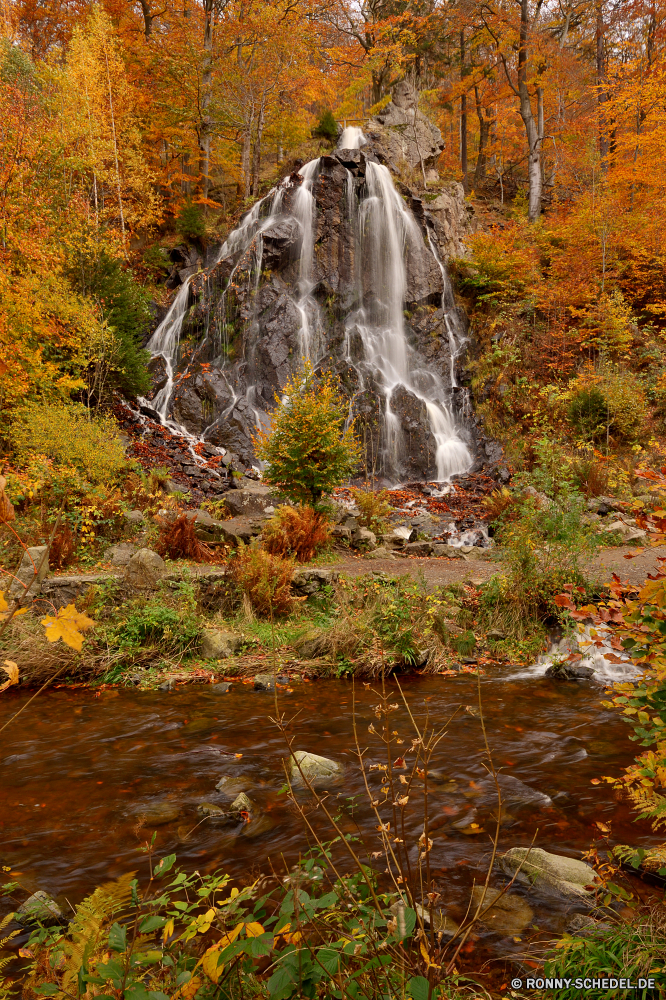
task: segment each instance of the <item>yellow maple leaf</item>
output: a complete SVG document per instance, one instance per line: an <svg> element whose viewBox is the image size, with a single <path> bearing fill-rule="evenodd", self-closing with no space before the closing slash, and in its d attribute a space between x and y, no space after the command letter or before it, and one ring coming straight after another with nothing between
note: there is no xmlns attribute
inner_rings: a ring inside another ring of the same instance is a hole
<svg viewBox="0 0 666 1000"><path fill-rule="evenodd" d="M10 613L10 609L5 597L5 592L0 590L0 620L4 619ZM27 610L26 608L22 608L15 611L15 616L25 614Z"/></svg>
<svg viewBox="0 0 666 1000"><path fill-rule="evenodd" d="M0 685L0 693L1 693L13 684L18 684L19 674L17 663L6 659L1 667L9 677L9 680Z"/></svg>
<svg viewBox="0 0 666 1000"><path fill-rule="evenodd" d="M48 616L40 621L45 628L46 638L49 642L54 642L60 639L67 645L77 651L81 651L83 640L82 632L94 626L95 622L82 613L78 612L74 604L70 604L58 610L56 616Z"/></svg>

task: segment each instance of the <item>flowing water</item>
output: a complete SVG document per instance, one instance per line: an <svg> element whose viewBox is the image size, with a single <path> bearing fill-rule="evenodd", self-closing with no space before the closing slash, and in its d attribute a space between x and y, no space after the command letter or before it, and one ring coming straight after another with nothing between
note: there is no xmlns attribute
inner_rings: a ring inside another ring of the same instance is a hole
<svg viewBox="0 0 666 1000"><path fill-rule="evenodd" d="M424 243L421 231L394 186L388 168L368 160L364 184L359 189L351 172L347 171L347 205L349 230L353 235L354 289L345 325L345 353L358 378L357 396L367 388L376 388L382 398L381 466L384 474L398 481L404 466L405 444L400 423L391 401L401 386L424 405L428 423L427 434L432 435L437 479L443 482L471 467L473 459L457 423L448 388L438 374L409 346L405 330L404 309L408 296L405 255L411 243L417 248ZM296 222L300 236L298 247L298 276L291 293L299 320L294 355L298 359L305 357L315 366L327 356L326 334L320 306L313 294L317 205L313 190L322 164L317 158L299 170L300 180L294 191L294 180L290 176L254 206L218 252L217 263L228 258L235 261L227 287L211 311L216 318L206 334L221 347L214 365L225 374L229 332L225 300L237 270L256 289L261 278L262 234L281 221ZM181 350L181 337L190 299L190 278L179 290L169 311L147 345L153 357L164 358L166 382L151 404L163 422L192 439L187 429L174 422L171 411ZM456 388L455 362L465 343L445 267L428 235L427 245L441 271L444 290L441 305L449 347L451 388ZM246 397L257 423L265 427L268 417L258 404L252 379L253 357L262 330L260 318L253 314L246 322L242 341L247 370ZM340 139L339 149L359 149L367 142L360 128L346 128ZM226 379L232 402L202 431L201 440L213 426L219 427L239 399L230 379ZM284 207L287 192L289 208ZM201 344L192 357L200 354Z"/></svg>
<svg viewBox="0 0 666 1000"><path fill-rule="evenodd" d="M270 720L275 713L273 696L239 683L225 696L196 684L171 693L115 689L100 691L64 689L42 693L2 735L2 864L13 867L26 887L45 889L62 903L75 902L102 881L134 869L145 875L148 862L137 850L156 829L158 854L175 852L181 865L204 872L220 869L244 876L293 863L309 843L301 820L282 794L285 741ZM530 844L576 858L593 843L606 846L598 824L611 829L610 841L646 845L656 842L646 824L633 823L628 806L615 800L608 784L591 784L598 776L619 774L635 755L629 727L600 705L602 688L589 684L558 684L543 678L522 679L507 669L482 680L482 697L490 747L504 787L500 849ZM458 678L418 677L405 679L403 689L418 722L427 716L448 730L432 761L430 816L433 876L450 915L461 919L473 880L485 877L497 805L485 767L475 677L461 674ZM352 739L353 690L350 682L294 683L292 693L280 691L281 708L293 722L294 745L346 763L344 780L329 789L342 805L356 796L356 808L344 821L346 830L362 834L368 851L378 850L375 819L368 807ZM201 822L196 806L203 801L224 805L230 799L214 787L225 774L247 793L259 809L257 819L239 831ZM358 732L370 763L383 760L378 740L368 732L378 698L360 683L355 691ZM571 904L529 892L535 925L547 933L563 930ZM416 792L407 811L407 839L415 846L422 829L422 792ZM27 695L6 693L0 701L0 726L22 704ZM411 743L411 732L404 708L392 715L393 726ZM522 946L502 939L502 953L518 952ZM326 837L318 812L309 815ZM496 872L490 885L503 885L503 877Z"/></svg>

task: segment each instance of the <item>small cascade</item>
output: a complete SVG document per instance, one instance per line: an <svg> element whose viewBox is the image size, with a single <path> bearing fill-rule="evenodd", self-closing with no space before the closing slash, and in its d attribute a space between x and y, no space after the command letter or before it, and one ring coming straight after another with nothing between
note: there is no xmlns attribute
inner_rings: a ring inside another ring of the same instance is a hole
<svg viewBox="0 0 666 1000"><path fill-rule="evenodd" d="M203 331L187 356L180 343L193 300L192 277L180 288L167 315L148 342L150 353L164 361L164 384L149 405L158 412L163 423L194 441L203 440L234 449L250 438L254 426L266 426L275 393L305 357L316 367L323 362L352 373L349 414L355 415L358 400L376 399L379 472L391 482L400 481L409 469L408 450L416 434L421 444L423 473L441 482L470 468L473 458L453 409L451 389L456 389L456 359L465 346L446 269L426 228L426 238L392 183L390 172L370 153L364 156L365 137L359 128L346 128L337 148L352 157L363 155L364 174L347 167L340 207L345 245L335 247L341 267L349 265L343 308L334 321L323 304L321 273L327 232L322 234L321 198L326 196L331 156L308 162L256 204L222 246L208 275L224 274L219 292L207 278L195 307L206 317ZM411 343L404 311L410 296L407 256L428 256L441 276L440 315L449 355L446 373L427 361ZM200 394L208 391L211 369L215 374L215 411L208 420L203 403L196 431L186 426L176 390L188 378ZM335 274L325 303L342 301L340 273ZM271 333L275 322L266 318L276 299L279 304L279 337ZM410 408L410 424L405 419L405 407ZM266 376L267 358L274 371ZM341 334L331 329L337 321ZM228 426L235 428L230 440Z"/></svg>

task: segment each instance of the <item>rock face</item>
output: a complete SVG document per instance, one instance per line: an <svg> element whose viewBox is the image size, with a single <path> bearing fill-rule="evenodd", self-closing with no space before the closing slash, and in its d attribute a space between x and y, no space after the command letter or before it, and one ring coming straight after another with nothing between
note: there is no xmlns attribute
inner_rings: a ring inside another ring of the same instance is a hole
<svg viewBox="0 0 666 1000"><path fill-rule="evenodd" d="M48 546L31 546L24 552L20 566L9 588L9 596L13 598L22 597L29 585L30 589L29 595L37 592L42 582L46 577L49 571L48 552Z"/></svg>
<svg viewBox="0 0 666 1000"><path fill-rule="evenodd" d="M444 148L441 132L418 108L418 96L412 86L406 81L401 81L395 87L392 100L385 108L368 123L368 134L371 139L380 143L386 154L389 164L395 171L403 162L413 168L421 169L421 163L426 168L435 166L438 158Z"/></svg>
<svg viewBox="0 0 666 1000"><path fill-rule="evenodd" d="M371 123L366 135L348 136L353 148L338 148L287 177L245 216L219 252L219 258L209 270L196 273L179 292L168 315L149 343L153 358L155 405L167 393L164 414L250 466L255 460L252 438L258 424L267 426L277 397L304 355L339 374L366 450L366 465L392 481L407 477L441 479L472 466L473 431L462 420L463 398L454 388L456 363L467 333L464 312L457 306L442 259L460 249L455 230L467 215L457 189L441 193L432 203L395 189L385 164L398 160L429 165L441 150L441 134L417 108L415 96L407 85L398 85L393 102ZM274 504L254 485L224 495L233 518L255 516ZM171 366L178 389L169 389Z"/></svg>
<svg viewBox="0 0 666 1000"><path fill-rule="evenodd" d="M166 574L167 570L164 560L155 552L144 547L131 557L127 565L125 580L127 584L138 589L153 589Z"/></svg>
<svg viewBox="0 0 666 1000"><path fill-rule="evenodd" d="M593 893L584 887L593 884L596 874L592 867L579 860L553 854L537 848L514 847L499 858L501 868L512 878L520 867L516 880L533 885L537 889L554 893L579 902L593 900Z"/></svg>

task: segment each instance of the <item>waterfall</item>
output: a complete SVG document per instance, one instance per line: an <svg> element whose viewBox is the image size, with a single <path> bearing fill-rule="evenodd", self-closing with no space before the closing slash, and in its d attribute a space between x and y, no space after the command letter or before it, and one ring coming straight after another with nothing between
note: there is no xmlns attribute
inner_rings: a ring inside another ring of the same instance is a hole
<svg viewBox="0 0 666 1000"><path fill-rule="evenodd" d="M404 314L407 291L406 251L411 247L423 247L424 241L420 228L395 188L388 168L366 157L364 182L358 182L348 169L344 210L352 245L348 249L353 263L353 292L344 322L344 360L355 373L359 387L354 397L369 388L381 399L380 426L381 472L392 481L399 481L404 470L405 440L396 400L407 397L421 407L424 437L431 440L438 482L471 468L473 458L460 433L451 403L450 392L438 373L409 344ZM215 306L216 334L227 345L226 295L240 266L256 303L262 274L263 234L282 222L296 229L296 272L288 293L298 318L298 328L293 330L292 368L305 356L316 366L327 357L326 333L319 302L313 293L316 283L317 202L315 192L323 161L316 159L301 167L296 178L288 177L252 208L220 249L215 264L230 258L233 264L227 284ZM152 356L164 358L166 382L151 404L163 422L192 438L170 415L176 384L189 371L202 348L214 335L210 328L182 371L180 340L191 294L189 278L178 292L165 318L147 344ZM257 399L254 353L263 334L261 312L254 307L250 318L245 317L243 340L245 389L244 398L254 416L255 424L265 424L266 415ZM455 360L464 344L446 271L428 234L426 244L441 271L443 287L441 306L450 354L450 382L455 387ZM214 361L229 390L229 403L201 433L202 440L212 428L220 428L241 397L227 376L227 355L223 349ZM338 150L359 150L367 143L361 129L350 127L342 132Z"/></svg>

